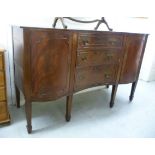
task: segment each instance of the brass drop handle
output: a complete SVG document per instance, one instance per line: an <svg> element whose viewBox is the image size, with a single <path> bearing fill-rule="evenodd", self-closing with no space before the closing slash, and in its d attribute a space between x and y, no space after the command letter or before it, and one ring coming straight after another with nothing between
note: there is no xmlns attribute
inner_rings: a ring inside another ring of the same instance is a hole
<svg viewBox="0 0 155 155"><path fill-rule="evenodd" d="M87 37L83 37L83 43L84 45L88 45L89 43L89 42Z"/></svg>

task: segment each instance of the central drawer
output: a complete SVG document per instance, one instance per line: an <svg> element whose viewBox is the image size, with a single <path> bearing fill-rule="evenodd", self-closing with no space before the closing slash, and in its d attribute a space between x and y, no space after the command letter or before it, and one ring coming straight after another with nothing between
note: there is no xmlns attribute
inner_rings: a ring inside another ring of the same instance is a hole
<svg viewBox="0 0 155 155"><path fill-rule="evenodd" d="M119 34L112 34L100 33L96 34L90 33L81 33L80 35L79 33L78 40L78 49L88 48L99 47L122 47L123 39L123 35Z"/></svg>
<svg viewBox="0 0 155 155"><path fill-rule="evenodd" d="M93 66L105 64L114 64L119 63L120 58L121 54L121 51L118 49L101 49L97 50L83 50L79 52L78 51L77 58L77 67Z"/></svg>
<svg viewBox="0 0 155 155"><path fill-rule="evenodd" d="M118 66L120 65L116 64L112 64L110 65L103 65L91 67L87 67L79 68L76 69L75 84L75 91L81 90L87 88L104 84L111 84L116 82L117 76Z"/></svg>

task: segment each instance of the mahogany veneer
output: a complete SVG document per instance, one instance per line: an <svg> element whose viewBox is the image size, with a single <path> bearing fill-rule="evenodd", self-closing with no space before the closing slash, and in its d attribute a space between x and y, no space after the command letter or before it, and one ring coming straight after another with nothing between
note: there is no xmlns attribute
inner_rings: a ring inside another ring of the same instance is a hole
<svg viewBox="0 0 155 155"><path fill-rule="evenodd" d="M130 101L132 101L137 83L141 65L148 34L127 33L119 32L90 31L84 30L68 30L60 29L42 28L20 27L13 27L13 45L14 57L15 79L15 83L17 99L17 107L20 107L20 98L19 89L23 92L25 99L25 105L28 133L31 133L32 129L31 120L32 107L31 102L36 101L43 101L54 100L67 95L66 114L66 120L69 121L71 116L71 109L73 94L78 91L88 88L101 85L112 85L112 92L111 96L110 107L114 106L114 101L118 85L123 84L132 83L132 87L130 97Z"/></svg>

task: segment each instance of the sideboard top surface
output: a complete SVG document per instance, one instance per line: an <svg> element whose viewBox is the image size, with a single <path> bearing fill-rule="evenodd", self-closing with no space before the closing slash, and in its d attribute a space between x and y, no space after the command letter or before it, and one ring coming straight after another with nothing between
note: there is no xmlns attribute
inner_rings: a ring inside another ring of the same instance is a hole
<svg viewBox="0 0 155 155"><path fill-rule="evenodd" d="M115 34L122 34L133 35L131 34L137 35L135 34L140 35L150 35L147 33L141 33L127 32L123 32L109 31L102 31L96 30L98 31L94 30L89 30L75 29L64 29L52 28L48 28L42 27L44 28L40 27L32 27L22 26L18 26L24 30L38 30L53 31L64 31L62 32L66 31L67 33L67 31L78 32L87 32L90 33L90 32L94 33L92 32L96 33L100 33ZM17 26L12 26L15 27L19 27Z"/></svg>

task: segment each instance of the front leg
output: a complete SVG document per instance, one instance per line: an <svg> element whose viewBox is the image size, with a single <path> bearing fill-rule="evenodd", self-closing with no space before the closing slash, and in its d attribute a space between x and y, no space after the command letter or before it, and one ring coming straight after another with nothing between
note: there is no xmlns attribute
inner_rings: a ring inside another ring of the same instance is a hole
<svg viewBox="0 0 155 155"><path fill-rule="evenodd" d="M68 97L67 95L66 104L66 121L69 122L71 117L71 114L72 102L73 95L69 95Z"/></svg>
<svg viewBox="0 0 155 155"><path fill-rule="evenodd" d="M131 92L129 98L130 102L133 100L135 91L137 85L137 81L135 82L133 82L132 85Z"/></svg>
<svg viewBox="0 0 155 155"><path fill-rule="evenodd" d="M16 98L16 107L19 108L20 108L20 92L16 85L15 86Z"/></svg>
<svg viewBox="0 0 155 155"><path fill-rule="evenodd" d="M118 84L112 86L112 91L110 103L110 108L112 108L114 104L114 101L115 99L118 86Z"/></svg>
<svg viewBox="0 0 155 155"><path fill-rule="evenodd" d="M27 101L26 99L25 104L25 108L27 123L27 129L28 133L31 133L32 131L32 126L31 122L32 116L32 105L31 101Z"/></svg>

